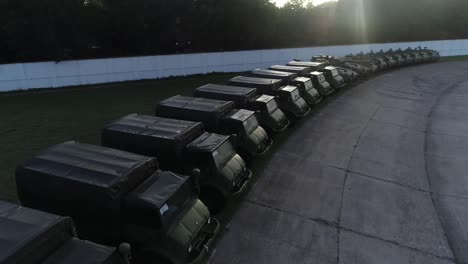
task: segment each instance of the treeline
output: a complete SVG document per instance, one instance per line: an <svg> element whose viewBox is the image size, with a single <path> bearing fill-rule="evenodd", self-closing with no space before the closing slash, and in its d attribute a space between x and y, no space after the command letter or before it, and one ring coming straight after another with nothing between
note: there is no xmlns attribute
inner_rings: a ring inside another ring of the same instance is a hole
<svg viewBox="0 0 468 264"><path fill-rule="evenodd" d="M388 42L441 39L468 38L468 0L342 0L315 7L300 0L293 0L282 8L278 8L267 0L0 0L0 63L51 60L57 61L75 59L200 52L279 48L373 42Z"/></svg>

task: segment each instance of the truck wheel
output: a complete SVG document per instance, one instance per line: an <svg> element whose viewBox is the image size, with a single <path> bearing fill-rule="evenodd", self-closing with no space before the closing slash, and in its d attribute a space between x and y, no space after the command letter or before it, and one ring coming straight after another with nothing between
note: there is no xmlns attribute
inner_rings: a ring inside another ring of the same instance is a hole
<svg viewBox="0 0 468 264"><path fill-rule="evenodd" d="M173 262L157 253L152 251L143 251L133 258L132 264L174 264Z"/></svg>
<svg viewBox="0 0 468 264"><path fill-rule="evenodd" d="M215 214L221 211L223 208L226 202L226 198L225 197L220 191L213 187L209 186L202 186L199 198L208 208L211 213Z"/></svg>

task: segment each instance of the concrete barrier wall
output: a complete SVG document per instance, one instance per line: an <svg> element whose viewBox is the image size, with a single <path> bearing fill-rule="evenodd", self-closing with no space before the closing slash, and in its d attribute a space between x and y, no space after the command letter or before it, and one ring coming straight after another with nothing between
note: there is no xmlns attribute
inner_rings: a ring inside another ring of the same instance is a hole
<svg viewBox="0 0 468 264"><path fill-rule="evenodd" d="M353 53L374 51L413 47L427 47L439 51L442 56L449 56L468 55L468 39L452 40L371 44L299 48L266 50L208 53L169 55L121 58L70 61L8 64L0 65L0 91L9 91L36 88L56 88L69 86L84 85L159 78L216 72L240 72L262 67L267 67L274 64L283 64L293 59L309 60L314 55L323 54L340 56Z"/></svg>

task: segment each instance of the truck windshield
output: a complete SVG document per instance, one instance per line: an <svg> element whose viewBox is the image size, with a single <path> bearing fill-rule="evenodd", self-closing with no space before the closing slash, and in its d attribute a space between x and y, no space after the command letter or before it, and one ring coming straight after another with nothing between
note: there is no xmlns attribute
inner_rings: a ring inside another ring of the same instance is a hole
<svg viewBox="0 0 468 264"><path fill-rule="evenodd" d="M258 123L255 117L253 116L251 116L245 121L243 123L244 128L247 135L252 133L258 126Z"/></svg>
<svg viewBox="0 0 468 264"><path fill-rule="evenodd" d="M325 82L325 77L323 75L319 75L318 78L319 82Z"/></svg>
<svg viewBox="0 0 468 264"><path fill-rule="evenodd" d="M339 74L337 70L335 69L330 72L332 72L332 76L338 76Z"/></svg>
<svg viewBox="0 0 468 264"><path fill-rule="evenodd" d="M304 83L305 87L306 90L308 91L312 89L313 87L312 81L310 80L309 80Z"/></svg>
<svg viewBox="0 0 468 264"><path fill-rule="evenodd" d="M272 100L267 103L267 108L269 112L270 113L274 112L278 107L275 100Z"/></svg>
<svg viewBox="0 0 468 264"><path fill-rule="evenodd" d="M174 217L176 217L183 209L187 202L193 199L192 194L190 189L188 189L188 185L185 185L187 186L183 186L184 190L178 192L166 203L159 209L162 219L163 225L168 226L170 225Z"/></svg>
<svg viewBox="0 0 468 264"><path fill-rule="evenodd" d="M217 168L221 168L234 154L235 153L234 149L232 145L229 141L226 141L213 152L212 154Z"/></svg>
<svg viewBox="0 0 468 264"><path fill-rule="evenodd" d="M296 89L291 92L291 97L293 101L295 101L300 98L299 92L298 89Z"/></svg>

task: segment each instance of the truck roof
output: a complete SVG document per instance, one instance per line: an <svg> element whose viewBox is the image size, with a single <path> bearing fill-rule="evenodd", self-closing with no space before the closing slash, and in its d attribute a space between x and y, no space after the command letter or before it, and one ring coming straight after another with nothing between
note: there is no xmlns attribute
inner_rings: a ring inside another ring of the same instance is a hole
<svg viewBox="0 0 468 264"><path fill-rule="evenodd" d="M74 227L71 218L58 216L24 207L11 203L0 201L0 263L40 263L59 247L69 239L76 236Z"/></svg>
<svg viewBox="0 0 468 264"><path fill-rule="evenodd" d="M255 113L255 112L248 110L242 109L238 109L240 110L233 110L231 113L230 118L238 121L243 122L247 120L250 117L256 114Z"/></svg>
<svg viewBox="0 0 468 264"><path fill-rule="evenodd" d="M80 236L105 244L115 243L119 240L121 223L121 203L124 196L156 171L158 167L156 159L149 157L99 146L78 143L71 141L51 147L20 165L16 171L16 180L19 199L24 205L62 215L68 215L73 217L80 231ZM91 223L87 219L100 220ZM95 228L101 232L91 232Z"/></svg>
<svg viewBox="0 0 468 264"><path fill-rule="evenodd" d="M132 153L94 145L78 143L74 141L70 141L51 147L20 165L17 172L17 179L19 175L21 185L23 178L26 182L23 183L29 185L40 176L43 187L53 189L53 186L48 186L46 181L59 178L63 181L68 183L71 188L78 188L85 185L92 185L98 188L104 189L109 195L114 196L127 192L158 169L157 160L153 158Z"/></svg>
<svg viewBox="0 0 468 264"><path fill-rule="evenodd" d="M234 109L234 103L230 101L225 101L202 98L194 97L190 97L177 95L167 99L159 103L156 108L156 115L162 117L179 119L199 122L203 122L208 131L212 131L217 130L220 120L227 114Z"/></svg>
<svg viewBox="0 0 468 264"><path fill-rule="evenodd" d="M260 102L267 103L275 99L275 97L273 96L266 95L262 95L258 97L257 96L256 101Z"/></svg>
<svg viewBox="0 0 468 264"><path fill-rule="evenodd" d="M309 67L316 70L318 69L322 69L325 65L324 63L320 62L302 61L291 61L286 65L292 66L296 66Z"/></svg>
<svg viewBox="0 0 468 264"><path fill-rule="evenodd" d="M281 90L289 92L294 92L292 91L297 90L297 87L296 86L292 86L288 85L289 86L282 87Z"/></svg>
<svg viewBox="0 0 468 264"><path fill-rule="evenodd" d="M236 86L223 85L213 84L208 84L197 88L196 91L211 92L212 92L231 95L237 95L241 96L250 95L256 95L256 89L252 88Z"/></svg>
<svg viewBox="0 0 468 264"><path fill-rule="evenodd" d="M328 70L332 71L330 70L336 70L337 68L333 66L328 66L323 69Z"/></svg>
<svg viewBox="0 0 468 264"><path fill-rule="evenodd" d="M317 76L322 75L324 74L321 72L315 71L313 72L312 72L309 74Z"/></svg>
<svg viewBox="0 0 468 264"><path fill-rule="evenodd" d="M208 84L203 86L196 89L194 93L194 97L199 97L212 99L219 100L233 101L236 108L244 108L247 103L252 100L257 96L257 90L254 88L249 88L245 87L222 85Z"/></svg>
<svg viewBox="0 0 468 264"><path fill-rule="evenodd" d="M252 71L251 70L251 75L254 76L265 78L279 79L283 80L283 84L286 85L292 80L297 77L297 74L295 73L281 71L262 69L256 69Z"/></svg>
<svg viewBox="0 0 468 264"><path fill-rule="evenodd" d="M155 178L153 183L148 186L148 188L144 188L144 192L139 192L138 195L140 202L144 203L150 207L155 207L159 210L161 208L167 203L169 199L181 189L184 184L188 183L190 178L186 176L167 171L159 171L152 176Z"/></svg>
<svg viewBox="0 0 468 264"><path fill-rule="evenodd" d="M203 123L150 116L136 114L132 114L121 118L113 122L105 127L102 132L102 144L105 146L141 154L151 156L158 156L162 154L159 159L172 158L172 155L179 155L185 146L202 134L204 133L204 128ZM171 157L163 157L168 154Z"/></svg>
<svg viewBox="0 0 468 264"><path fill-rule="evenodd" d="M284 71L289 72L296 73L299 75L306 75L312 71L311 67L294 66L280 65L272 65L274 66L270 66L269 69L279 71Z"/></svg>
<svg viewBox="0 0 468 264"><path fill-rule="evenodd" d="M278 79L267 78L249 77L242 76L238 76L229 80L228 83L230 85L238 85L252 88L256 88L259 94L270 94L274 92L282 86L283 81Z"/></svg>
<svg viewBox="0 0 468 264"><path fill-rule="evenodd" d="M310 81L310 78L304 77L298 77L294 79L294 81L301 82L305 82Z"/></svg>
<svg viewBox="0 0 468 264"><path fill-rule="evenodd" d="M192 142L187 146L190 150L197 152L211 152L215 151L218 147L226 141L229 140L229 136L222 135L213 133L209 133L205 132L205 133Z"/></svg>

